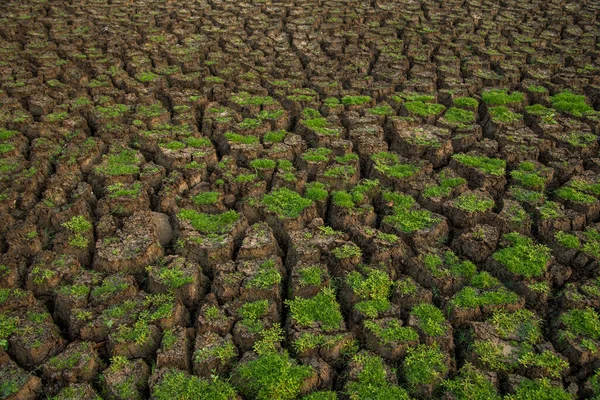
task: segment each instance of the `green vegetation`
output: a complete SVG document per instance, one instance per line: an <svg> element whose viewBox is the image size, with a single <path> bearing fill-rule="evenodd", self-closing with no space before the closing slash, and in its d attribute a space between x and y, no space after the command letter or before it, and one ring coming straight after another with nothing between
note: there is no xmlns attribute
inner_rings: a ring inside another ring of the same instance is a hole
<svg viewBox="0 0 600 400"><path fill-rule="evenodd" d="M159 281L170 289L177 289L185 285L193 282L194 278L189 271L185 271L185 264L181 260L176 260L167 265L160 264L156 267L150 266L146 267L146 271L155 273Z"/></svg>
<svg viewBox="0 0 600 400"><path fill-rule="evenodd" d="M386 104L382 105L380 105L366 110L367 112L368 113L381 116L391 116L396 114L395 110L390 106Z"/></svg>
<svg viewBox="0 0 600 400"><path fill-rule="evenodd" d="M232 102L242 106L255 105L265 106L263 105L271 105L275 103L274 99L269 96L265 96L253 95L247 92L241 92L233 94L230 98Z"/></svg>
<svg viewBox="0 0 600 400"><path fill-rule="evenodd" d="M518 186L510 186L509 189L510 195L516 200L520 202L529 203L535 203L539 204L545 202L546 198L543 192L540 192L526 189L522 187Z"/></svg>
<svg viewBox="0 0 600 400"><path fill-rule="evenodd" d="M364 323L364 327L376 336L382 344L391 344L401 342L415 342L419 340L418 333L413 328L401 326L400 321L393 319L382 324L374 321L366 320Z"/></svg>
<svg viewBox="0 0 600 400"><path fill-rule="evenodd" d="M518 113L511 111L508 107L502 106L495 107L489 107L488 112L493 121L504 123L510 123L518 121L522 119L522 115Z"/></svg>
<svg viewBox="0 0 600 400"><path fill-rule="evenodd" d="M488 174L496 176L503 176L505 173L506 161L499 159L491 158L484 156L471 155L462 153L451 156L453 159L462 164L467 166L476 168Z"/></svg>
<svg viewBox="0 0 600 400"><path fill-rule="evenodd" d="M245 130L251 130L259 127L263 122L262 120L253 118L244 118L238 125L239 128Z"/></svg>
<svg viewBox="0 0 600 400"><path fill-rule="evenodd" d="M0 313L0 347L7 351L8 345L8 340L11 335L16 332L19 326L20 321L19 317L9 315L6 313Z"/></svg>
<svg viewBox="0 0 600 400"><path fill-rule="evenodd" d="M592 107L587 104L585 95L577 95L568 91L564 91L555 95L550 98L552 105L555 109L568 113L576 117L582 117L584 114L595 111Z"/></svg>
<svg viewBox="0 0 600 400"><path fill-rule="evenodd" d="M322 276L326 273L319 265L313 265L315 266L310 266L298 269L299 279L299 283L301 287L310 286L316 286L321 285L322 281Z"/></svg>
<svg viewBox="0 0 600 400"><path fill-rule="evenodd" d="M74 247L81 248L87 247L89 240L84 234L85 233L91 231L93 226L87 219L86 217L81 215L73 217L68 221L61 225L71 231L74 235L69 240L69 244Z"/></svg>
<svg viewBox="0 0 600 400"><path fill-rule="evenodd" d="M531 190L543 192L546 184L546 180L535 171L535 166L530 162L520 162L518 169L511 171L511 177L520 185L526 188Z"/></svg>
<svg viewBox="0 0 600 400"><path fill-rule="evenodd" d="M348 153L342 156L335 157L335 161L340 164L348 164L359 160L359 156L355 153Z"/></svg>
<svg viewBox="0 0 600 400"><path fill-rule="evenodd" d="M456 97L453 102L454 106L462 108L471 109L475 109L479 106L479 102L475 99L471 97Z"/></svg>
<svg viewBox="0 0 600 400"><path fill-rule="evenodd" d="M354 244L347 243L343 245L335 248L330 252L334 257L338 259L342 259L356 257L362 257L362 252L360 248Z"/></svg>
<svg viewBox="0 0 600 400"><path fill-rule="evenodd" d="M409 400L410 398L404 389L389 382L388 371L382 358L373 355L363 354L358 354L354 356L353 361L360 369L356 381L352 381L346 384L345 391L352 400L366 399L381 400L389 399L402 400Z"/></svg>
<svg viewBox="0 0 600 400"><path fill-rule="evenodd" d="M570 249L578 249L582 246L578 237L572 234L567 233L563 231L557 231L554 236L556 240L560 245Z"/></svg>
<svg viewBox="0 0 600 400"><path fill-rule="evenodd" d="M462 261L451 251L449 250L443 253L443 258L436 253L428 252L421 254L419 257L424 266L427 268L434 278L445 278L451 275L457 277L472 278L476 272L476 267L471 261Z"/></svg>
<svg viewBox="0 0 600 400"><path fill-rule="evenodd" d="M598 138L597 136L591 133L587 133L574 131L570 131L565 138L565 141L569 144L574 147L583 148L587 147L593 143L597 142Z"/></svg>
<svg viewBox="0 0 600 400"><path fill-rule="evenodd" d="M227 382L216 376L210 380L201 379L195 376L189 376L181 370L171 369L166 372L158 383L153 388L152 393L152 397L157 400L181 400L198 398L202 398L214 400L232 400L236 398L237 394L233 387Z"/></svg>
<svg viewBox="0 0 600 400"><path fill-rule="evenodd" d="M8 140L9 139L19 134L19 132L14 130L9 130L5 128L0 128L0 141Z"/></svg>
<svg viewBox="0 0 600 400"><path fill-rule="evenodd" d="M465 211L474 213L478 212L482 212L490 210L494 205L494 200L487 198L483 198L479 195L472 193L469 193L461 195L452 202L457 207Z"/></svg>
<svg viewBox="0 0 600 400"><path fill-rule="evenodd" d="M260 143L260 139L258 137L251 135L242 135L234 133L228 132L223 135L226 139L233 143L240 144L249 145L256 144Z"/></svg>
<svg viewBox="0 0 600 400"><path fill-rule="evenodd" d="M308 150L302 155L302 159L308 162L323 162L328 161L332 150L324 147L317 148Z"/></svg>
<svg viewBox="0 0 600 400"><path fill-rule="evenodd" d="M512 104L516 104L520 103L524 101L525 97L524 93L515 91L510 94L508 94L506 90L498 89L492 89L490 90L486 90L482 92L482 101L489 106L504 106Z"/></svg>
<svg viewBox="0 0 600 400"><path fill-rule="evenodd" d="M481 372L475 368L471 363L466 363L460 370L458 374L454 379L444 381L443 385L446 391L450 393L457 400L500 400L501 398L492 382Z"/></svg>
<svg viewBox="0 0 600 400"><path fill-rule="evenodd" d="M302 197L296 192L286 188L280 188L273 191L266 195L264 195L261 201L264 206L270 211L275 213L281 217L286 218L298 218L307 207L314 203L309 199Z"/></svg>
<svg viewBox="0 0 600 400"><path fill-rule="evenodd" d="M306 183L304 197L310 200L315 201L322 201L328 198L329 193L326 188L325 184L315 181L307 184Z"/></svg>
<svg viewBox="0 0 600 400"><path fill-rule="evenodd" d="M370 102L372 97L368 96L351 96L347 95L342 98L341 103L344 105L362 105Z"/></svg>
<svg viewBox="0 0 600 400"><path fill-rule="evenodd" d="M209 235L216 235L228 233L239 219L239 215L235 210L230 210L220 214L210 214L200 213L190 209L182 209L177 215L180 219L189 221L194 229L201 233Z"/></svg>
<svg viewBox="0 0 600 400"><path fill-rule="evenodd" d="M534 313L525 309L518 310L509 312L504 310L497 311L487 320L495 329L500 338L507 340L517 339L521 342L526 342L532 344L538 344L543 338L541 330L541 319Z"/></svg>
<svg viewBox="0 0 600 400"><path fill-rule="evenodd" d="M275 169L277 163L273 160L264 158L260 158L258 159L252 160L250 163L251 167L252 167L257 170L266 169Z"/></svg>
<svg viewBox="0 0 600 400"><path fill-rule="evenodd" d="M567 186L563 186L555 191L555 195L561 199L590 204L595 202L598 200L594 196L587 194L572 187Z"/></svg>
<svg viewBox="0 0 600 400"><path fill-rule="evenodd" d="M234 372L234 376L240 378L239 388L240 392L246 396L260 400L268 400L275 399L280 400L295 399L298 395L304 381L312 374L313 370L310 366L300 366L286 353L267 352L261 355L256 359L243 364L239 365Z"/></svg>
<svg viewBox="0 0 600 400"><path fill-rule="evenodd" d="M269 304L268 300L259 300L245 303L239 308L238 312L242 318L242 322L251 332L256 333L260 332L263 328L263 324L259 319L266 315L269 309Z"/></svg>
<svg viewBox="0 0 600 400"><path fill-rule="evenodd" d="M319 134L329 136L339 136L340 130L336 128L332 128L328 127L329 123L327 119L321 116L319 112L313 109L308 108L303 110L303 115L311 118L303 119L301 122L303 125Z"/></svg>
<svg viewBox="0 0 600 400"><path fill-rule="evenodd" d="M168 113L168 111L164 109L162 103L158 102L147 106L143 105L138 105L136 110L138 114L144 117L149 118L154 118L163 115L164 113Z"/></svg>
<svg viewBox="0 0 600 400"><path fill-rule="evenodd" d="M410 387L415 387L422 385L434 384L444 378L448 371L448 367L446 363L446 356L436 343L430 346L422 344L414 348L409 349L406 357L403 363L403 370L405 379Z"/></svg>
<svg viewBox="0 0 600 400"><path fill-rule="evenodd" d="M467 309L471 309L483 306L494 306L514 304L518 302L519 298L514 292L510 291L503 287L495 290L490 290L481 292L477 290L478 286L473 283L478 283L483 287L498 286L490 284L496 279L488 275L483 275L484 271L473 278L471 284L474 286L466 286L451 299L450 304L459 308Z"/></svg>
<svg viewBox="0 0 600 400"><path fill-rule="evenodd" d="M432 304L422 303L413 308L410 313L416 318L418 327L426 334L433 337L437 337L445 335L448 331L447 322L440 310Z"/></svg>
<svg viewBox="0 0 600 400"><path fill-rule="evenodd" d="M278 143L283 142L286 137L286 136L290 133L284 130L279 130L277 131L270 131L264 134L263 138L263 142L266 143Z"/></svg>
<svg viewBox="0 0 600 400"><path fill-rule="evenodd" d="M160 144L160 147L163 148L173 151L183 149L187 146L182 142L178 141L171 141L169 142Z"/></svg>
<svg viewBox="0 0 600 400"><path fill-rule="evenodd" d="M357 172L355 167L350 165L333 165L325 170L323 174L324 177L331 178L338 180L347 180L354 176Z"/></svg>
<svg viewBox="0 0 600 400"><path fill-rule="evenodd" d="M385 217L382 221L401 231L409 234L421 230L429 228L442 221L440 217L434 217L430 211L424 209L412 210L413 207L416 202L411 196L387 191L384 195L384 200L393 204L392 209L392 214Z"/></svg>
<svg viewBox="0 0 600 400"><path fill-rule="evenodd" d="M549 91L544 86L536 85L532 85L527 87L527 90L534 93L546 93Z"/></svg>
<svg viewBox="0 0 600 400"><path fill-rule="evenodd" d="M525 107L525 111L529 114L539 116L544 123L549 124L557 124L557 122L554 118L556 114L554 110L550 108L545 107L540 104L536 104Z"/></svg>
<svg viewBox="0 0 600 400"><path fill-rule="evenodd" d="M204 362L211 359L211 358L215 358L219 360L223 363L225 363L237 357L237 349L234 344L230 341L223 340L215 344L214 343L204 347L197 349L194 353L194 361L198 363Z"/></svg>
<svg viewBox="0 0 600 400"><path fill-rule="evenodd" d="M292 300L286 300L285 303L289 307L292 319L298 324L303 327L310 327L318 323L324 331L330 331L339 329L343 319L339 305L336 300L334 291L330 288L323 288L318 294L311 298L306 299L302 298L296 298Z"/></svg>
<svg viewBox="0 0 600 400"><path fill-rule="evenodd" d="M507 400L527 400L531 399L542 400L571 400L573 399L572 395L560 387L552 385L548 379L542 379L532 380L526 379L519 384L516 390L515 394L504 397Z"/></svg>
<svg viewBox="0 0 600 400"><path fill-rule="evenodd" d="M449 196L453 189L461 185L466 184L466 179L459 177L448 177L444 174L440 174L439 184L426 187L424 191L422 192L422 196L426 198L431 197L444 197Z"/></svg>
<svg viewBox="0 0 600 400"><path fill-rule="evenodd" d="M562 314L559 319L564 325L566 329L559 331L559 338L566 338L573 339L580 338L581 345L588 348L594 353L599 350L596 345L591 340L596 341L600 340L600 318L594 309L590 308L584 309L574 309Z"/></svg>
<svg viewBox="0 0 600 400"><path fill-rule="evenodd" d="M137 151L130 149L124 149L117 153L113 153L107 156L104 163L96 168L97 171L103 174L112 176L138 174L140 169L138 165Z"/></svg>
<svg viewBox="0 0 600 400"><path fill-rule="evenodd" d="M410 177L417 173L420 169L418 166L411 164L400 163L397 154L388 152L380 152L372 155L371 158L375 164L375 169L392 178L402 179Z"/></svg>
<svg viewBox="0 0 600 400"><path fill-rule="evenodd" d="M409 113L414 114L421 116L425 116L436 115L441 113L445 110L445 106L435 103L426 103L422 101L411 101L404 103L404 106Z"/></svg>
<svg viewBox="0 0 600 400"><path fill-rule="evenodd" d="M456 124L462 125L473 124L475 121L475 116L473 112L465 109L454 107L450 107L444 115L444 119L451 123Z"/></svg>
<svg viewBox="0 0 600 400"><path fill-rule="evenodd" d="M519 356L518 363L526 368L534 368L541 369L547 376L555 379L559 379L564 371L569 367L569 363L550 351L546 350L538 354L531 351L523 353Z"/></svg>
<svg viewBox="0 0 600 400"><path fill-rule="evenodd" d="M160 76L149 71L144 71L146 72L141 72L136 75L135 78L139 81L143 83L147 83L151 82L155 80Z"/></svg>
<svg viewBox="0 0 600 400"><path fill-rule="evenodd" d="M357 271L353 271L348 274L346 278L346 282L353 292L362 299L381 300L387 300L391 294L393 283L387 273L381 270L370 268L365 268L365 275L364 275Z"/></svg>
<svg viewBox="0 0 600 400"><path fill-rule="evenodd" d="M220 192L213 191L209 191L207 192L203 192L191 197L192 202L196 205L216 205L220 196Z"/></svg>
<svg viewBox="0 0 600 400"><path fill-rule="evenodd" d="M270 259L260 264L259 268L255 275L247 282L246 287L253 288L266 289L280 283L282 279L281 273L277 270L275 262L273 259Z"/></svg>
<svg viewBox="0 0 600 400"><path fill-rule="evenodd" d="M543 276L546 272L548 264L552 258L550 249L544 245L536 244L529 238L514 232L504 235L504 239L511 245L495 252L492 257L501 264L509 271L517 275L527 278L538 277Z"/></svg>

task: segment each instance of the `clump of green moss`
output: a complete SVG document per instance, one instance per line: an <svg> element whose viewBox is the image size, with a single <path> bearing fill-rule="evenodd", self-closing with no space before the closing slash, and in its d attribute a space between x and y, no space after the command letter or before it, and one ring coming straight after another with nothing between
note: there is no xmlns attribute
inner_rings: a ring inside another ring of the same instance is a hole
<svg viewBox="0 0 600 400"><path fill-rule="evenodd" d="M377 356L365 354L358 354L354 356L353 361L359 369L357 376L357 380L347 383L345 387L345 391L351 399L385 399L408 400L411 398L405 390L397 385L390 383L389 373L382 358Z"/></svg>
<svg viewBox="0 0 600 400"><path fill-rule="evenodd" d="M444 111L446 107L441 104L433 103L426 103L422 101L411 101L404 103L404 106L409 113L414 114L425 117L432 115L437 115Z"/></svg>
<svg viewBox="0 0 600 400"><path fill-rule="evenodd" d="M430 346L422 344L414 348L409 349L406 357L403 363L403 370L405 379L410 387L415 388L421 385L427 385L442 381L448 371L448 367L446 363L446 354L435 344Z"/></svg>
<svg viewBox="0 0 600 400"><path fill-rule="evenodd" d="M385 217L382 221L405 233L413 233L417 231L429 228L442 221L442 219L433 215L430 211L423 209L414 209L413 207L416 203L412 196L388 192L384 194L384 200L393 203L392 214Z"/></svg>
<svg viewBox="0 0 600 400"><path fill-rule="evenodd" d="M447 380L443 382L444 389L458 400L478 399L483 400L500 400L501 398L492 382L481 372L475 368L471 363L466 363L460 370L457 376L451 380Z"/></svg>
<svg viewBox="0 0 600 400"><path fill-rule="evenodd" d="M210 380L202 379L195 376L190 376L179 370L171 369L166 372L152 389L152 399L161 400L204 398L218 400L232 400L236 398L237 394L234 388L227 382L221 379L216 376Z"/></svg>
<svg viewBox="0 0 600 400"><path fill-rule="evenodd" d="M336 300L334 291L330 288L323 288L319 293L311 298L296 298L292 300L286 300L286 304L290 308L291 317L300 327L311 327L317 323L324 331L331 331L340 329L341 324L343 320L339 305Z"/></svg>
<svg viewBox="0 0 600 400"><path fill-rule="evenodd" d="M416 174L420 169L419 167L413 164L405 163L400 162L396 154L387 152L381 152L372 155L371 158L375 165L375 169L392 178L402 179L410 177Z"/></svg>
<svg viewBox="0 0 600 400"><path fill-rule="evenodd" d="M494 205L494 201L491 199L483 197L474 193L466 193L468 194L463 194L456 198L453 202L455 206L465 211L474 213L478 212L482 212L490 210Z"/></svg>
<svg viewBox="0 0 600 400"><path fill-rule="evenodd" d="M490 89L492 90L487 90L482 93L482 101L489 106L504 106L512 104L516 104L520 103L524 101L525 97L524 93L515 91L510 94L508 94L506 90L498 89Z"/></svg>
<svg viewBox="0 0 600 400"><path fill-rule="evenodd" d="M453 159L462 164L468 166L476 168L488 174L496 176L502 176L505 174L506 162L505 160L486 157L487 156L482 156L460 153L452 156Z"/></svg>
<svg viewBox="0 0 600 400"><path fill-rule="evenodd" d="M489 115L493 121L504 123L512 123L518 121L522 119L522 115L518 113L511 111L508 107L502 106L498 106L494 107L490 107L488 110Z"/></svg>
<svg viewBox="0 0 600 400"><path fill-rule="evenodd" d="M230 210L220 214L210 214L202 213L189 209L182 209L177 216L183 220L189 221L194 229L201 233L211 235L218 235L228 233L239 219L239 215L235 210Z"/></svg>
<svg viewBox="0 0 600 400"><path fill-rule="evenodd" d="M539 277L544 275L547 269L548 264L552 258L550 249L544 245L536 244L529 238L514 232L504 235L504 239L508 241L510 245L494 253L492 257L501 264L509 271L513 273L526 278Z"/></svg>
<svg viewBox="0 0 600 400"><path fill-rule="evenodd" d="M273 191L266 195L264 195L261 202L268 210L275 213L284 218L298 218L304 210L313 204L312 200L302 197L296 192L286 188L280 188Z"/></svg>
<svg viewBox="0 0 600 400"><path fill-rule="evenodd" d="M555 95L550 98L552 105L557 110L565 112L577 117L582 117L584 114L595 111L592 107L587 104L585 95L577 95L569 91L564 91Z"/></svg>

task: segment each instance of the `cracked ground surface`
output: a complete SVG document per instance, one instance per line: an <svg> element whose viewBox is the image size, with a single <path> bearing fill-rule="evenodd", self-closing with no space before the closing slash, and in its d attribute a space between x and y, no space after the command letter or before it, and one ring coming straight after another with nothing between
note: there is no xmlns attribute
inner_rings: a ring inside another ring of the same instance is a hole
<svg viewBox="0 0 600 400"><path fill-rule="evenodd" d="M27 0L0 3L0 399L424 399L600 399L600 159L597 152L600 129L600 3L593 1L395 1Z"/></svg>

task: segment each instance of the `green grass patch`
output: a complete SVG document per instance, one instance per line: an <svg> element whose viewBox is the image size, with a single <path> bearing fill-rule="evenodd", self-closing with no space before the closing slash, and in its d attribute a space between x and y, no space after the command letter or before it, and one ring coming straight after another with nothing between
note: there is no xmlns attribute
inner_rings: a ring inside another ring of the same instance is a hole
<svg viewBox="0 0 600 400"><path fill-rule="evenodd" d="M382 344L387 344L407 342L415 342L419 340L418 333L413 328L401 326L400 322L394 319L384 322L386 323L380 323L368 320L364 322L364 327L379 339Z"/></svg>
<svg viewBox="0 0 600 400"><path fill-rule="evenodd" d="M196 205L216 205L220 196L220 192L213 191L209 191L207 192L203 192L191 197L192 202Z"/></svg>
<svg viewBox="0 0 600 400"><path fill-rule="evenodd" d="M406 357L403 363L403 370L405 379L410 387L417 387L421 385L435 384L437 381L441 381L448 371L448 367L446 363L446 355L441 350L437 344L429 346L422 344L414 348L409 349Z"/></svg>
<svg viewBox="0 0 600 400"><path fill-rule="evenodd" d="M522 120L522 115L518 113L511 111L508 107L502 106L498 106L494 107L489 107L488 112L493 121L507 124Z"/></svg>
<svg viewBox="0 0 600 400"><path fill-rule="evenodd" d="M417 165L401 163L396 154L388 152L381 152L372 155L371 158L375 165L375 169L392 178L403 179L408 178L416 174L420 169Z"/></svg>
<svg viewBox="0 0 600 400"><path fill-rule="evenodd" d="M506 161L501 159L491 158L484 156L471 155L462 153L460 153L452 156L453 159L462 164L467 166L476 168L485 173L496 176L503 176L505 173Z"/></svg>
<svg viewBox="0 0 600 400"><path fill-rule="evenodd" d="M492 255L493 259L497 261L505 267L508 271L526 278L538 277L543 276L546 272L548 263L552 258L550 249L542 244L536 244L529 238L514 232L504 235L504 239L508 241L511 245L496 252Z"/></svg>
<svg viewBox="0 0 600 400"><path fill-rule="evenodd" d="M358 354L354 356L353 360L360 369L357 375L357 380L347 383L345 387L345 393L352 399L381 399L410 400L410 397L405 390L397 385L391 384L388 375L388 370L382 358L378 356L366 354Z"/></svg>
<svg viewBox="0 0 600 400"><path fill-rule="evenodd" d="M592 107L587 104L586 97L583 95L578 95L573 93L569 91L564 91L555 95L550 98L553 108L570 114L576 117L582 117L584 114L595 111Z"/></svg>
<svg viewBox="0 0 600 400"><path fill-rule="evenodd" d="M332 150L324 147L318 147L320 148L311 149L307 151L302 155L302 159L308 162L325 162L329 160Z"/></svg>
<svg viewBox="0 0 600 400"><path fill-rule="evenodd" d="M318 294L311 298L306 299L302 298L296 298L292 300L286 300L285 304L289 307L292 319L302 327L310 327L317 323L325 331L331 331L340 329L341 324L343 320L339 305L336 300L334 291L330 288L323 288Z"/></svg>
<svg viewBox="0 0 600 400"><path fill-rule="evenodd" d="M433 337L439 337L444 335L447 333L448 329L443 313L436 307L433 304L423 303L416 306L411 310L411 315L417 318L417 326L426 334Z"/></svg>
<svg viewBox="0 0 600 400"><path fill-rule="evenodd" d="M483 91L481 96L483 102L490 106L503 106L511 104L516 104L520 103L524 101L525 97L524 93L515 91L510 94L508 94L506 90L498 89L492 89L490 90Z"/></svg>
<svg viewBox="0 0 600 400"><path fill-rule="evenodd" d="M482 212L490 210L494 205L493 199L483 198L477 194L469 193L461 195L453 201L454 205L459 208L465 211L474 213L478 212Z"/></svg>
<svg viewBox="0 0 600 400"><path fill-rule="evenodd" d="M500 400L501 398L492 382L481 372L470 363L466 363L460 370L458 374L454 379L444 381L443 384L444 389L451 394L452 398L459 400Z"/></svg>
<svg viewBox="0 0 600 400"><path fill-rule="evenodd" d="M445 106L435 103L427 103L420 101L410 101L403 104L409 113L414 114L425 117L427 116L436 115L441 113L445 110Z"/></svg>
<svg viewBox="0 0 600 400"><path fill-rule="evenodd" d="M304 210L314 203L309 199L302 197L296 192L286 188L281 188L264 195L261 201L264 206L270 211L275 213L284 218L298 218Z"/></svg>
<svg viewBox="0 0 600 400"><path fill-rule="evenodd" d="M157 384L152 389L152 398L159 400L190 399L204 398L214 400L234 400L237 396L235 389L227 382L215 375L212 379L204 379L188 375L182 371L175 369L169 369L163 376Z"/></svg>
<svg viewBox="0 0 600 400"><path fill-rule="evenodd" d="M213 235L226 234L231 230L240 217L236 211L230 210L220 214L210 214L202 213L189 209L183 209L176 215L183 220L189 221L193 228L199 232L204 234Z"/></svg>
<svg viewBox="0 0 600 400"><path fill-rule="evenodd" d="M362 105L370 102L372 97L368 96L353 96L347 95L342 98L341 103L344 105Z"/></svg>

